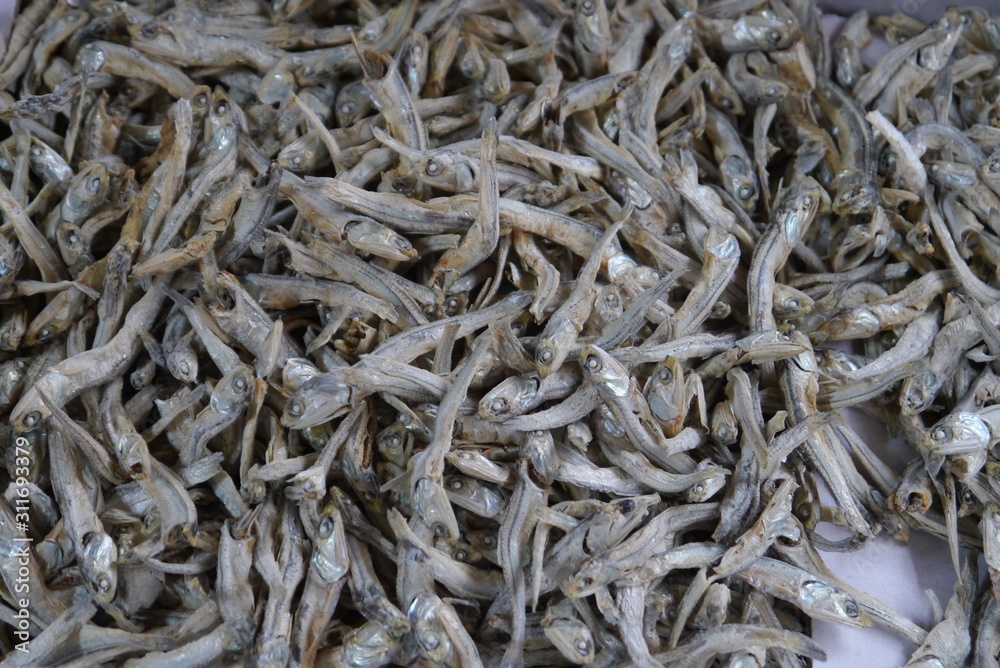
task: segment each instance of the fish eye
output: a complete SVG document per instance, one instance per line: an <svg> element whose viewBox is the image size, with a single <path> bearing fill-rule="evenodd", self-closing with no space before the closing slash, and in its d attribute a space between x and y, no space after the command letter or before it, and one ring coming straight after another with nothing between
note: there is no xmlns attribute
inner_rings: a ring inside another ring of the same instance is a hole
<svg viewBox="0 0 1000 668"><path fill-rule="evenodd" d="M34 426L41 420L41 416L40 412L36 411L32 411L26 415L23 419L23 425L29 428Z"/></svg>
<svg viewBox="0 0 1000 668"><path fill-rule="evenodd" d="M491 413L498 414L506 410L507 406L505 400L497 398L491 401L488 407Z"/></svg>
<svg viewBox="0 0 1000 668"><path fill-rule="evenodd" d="M774 97L778 96L779 92L779 88L776 86L769 86L764 90L766 97Z"/></svg>
<svg viewBox="0 0 1000 668"><path fill-rule="evenodd" d="M433 177L440 175L442 171L442 167L434 160L429 160L426 164L424 172L428 175Z"/></svg>
<svg viewBox="0 0 1000 668"><path fill-rule="evenodd" d="M451 481L450 486L452 490L459 490L463 488L465 484L461 480L456 478Z"/></svg>
<svg viewBox="0 0 1000 668"><path fill-rule="evenodd" d="M398 434L393 434L388 437L387 441L389 446L393 448L397 448L401 444L401 440Z"/></svg>
<svg viewBox="0 0 1000 668"><path fill-rule="evenodd" d="M296 155L292 160L292 164L299 166L302 164L302 157L298 155Z"/></svg>
<svg viewBox="0 0 1000 668"><path fill-rule="evenodd" d="M971 504L975 503L976 499L975 495L970 490L966 490L962 496L962 502L967 505L971 505Z"/></svg>
<svg viewBox="0 0 1000 668"><path fill-rule="evenodd" d="M110 579L106 576L102 575L96 582L98 590L101 592L106 592L111 589L111 584Z"/></svg>
<svg viewBox="0 0 1000 668"><path fill-rule="evenodd" d="M332 519L328 517L324 517L317 528L317 537L324 539L332 535L334 527Z"/></svg>
<svg viewBox="0 0 1000 668"><path fill-rule="evenodd" d="M704 484L700 483L699 483L694 486L693 491L697 494L701 494L704 492L705 488Z"/></svg>
<svg viewBox="0 0 1000 668"><path fill-rule="evenodd" d="M454 313L459 309L460 303L458 299L453 297L449 299L446 305L446 309L450 312Z"/></svg>
<svg viewBox="0 0 1000 668"><path fill-rule="evenodd" d="M587 655L590 650L590 644L586 639L581 639L575 644L575 648L579 654L583 655Z"/></svg>
<svg viewBox="0 0 1000 668"><path fill-rule="evenodd" d="M545 432L541 430L535 430L531 432L531 436L534 438L542 438L545 436Z"/></svg>
<svg viewBox="0 0 1000 668"><path fill-rule="evenodd" d="M723 98L719 103L722 108L727 111L732 111L735 107L734 102L729 98Z"/></svg>
<svg viewBox="0 0 1000 668"><path fill-rule="evenodd" d="M45 342L51 339L54 335L54 331L52 327L48 325L43 326L39 332L38 337L39 341Z"/></svg>
<svg viewBox="0 0 1000 668"><path fill-rule="evenodd" d="M495 543L495 538L491 535L485 535L482 540L483 544L491 548Z"/></svg>
<svg viewBox="0 0 1000 668"><path fill-rule="evenodd" d="M673 375L672 371L668 368L664 367L658 373L658 379L662 382L666 383L671 381L673 379Z"/></svg>
<svg viewBox="0 0 1000 668"><path fill-rule="evenodd" d="M438 647L440 643L440 641L436 633L428 632L422 635L421 640L422 644L428 649L434 649Z"/></svg>
<svg viewBox="0 0 1000 668"><path fill-rule="evenodd" d="M745 200L750 198L753 194L753 188L749 185L742 185L738 191L738 195L740 198Z"/></svg>
<svg viewBox="0 0 1000 668"><path fill-rule="evenodd" d="M177 366L180 372L185 375L190 374L190 366L187 361L183 361Z"/></svg>
<svg viewBox="0 0 1000 668"><path fill-rule="evenodd" d="M216 108L216 112L218 115L222 115L228 112L229 108L228 103L222 100Z"/></svg>
<svg viewBox="0 0 1000 668"><path fill-rule="evenodd" d="M297 400L293 400L288 407L288 413L294 417L299 417L304 413L304 408L301 402Z"/></svg>
<svg viewBox="0 0 1000 668"><path fill-rule="evenodd" d="M206 94L203 93L196 96L193 101L196 106L201 107L206 107L208 100Z"/></svg>
<svg viewBox="0 0 1000 668"><path fill-rule="evenodd" d="M588 370L592 372L596 372L600 371L602 367L602 363L599 357L595 355L590 355L586 358L585 365Z"/></svg>
<svg viewBox="0 0 1000 668"><path fill-rule="evenodd" d="M68 242L72 244L76 243L78 239L78 235L73 229L67 232L66 237Z"/></svg>
<svg viewBox="0 0 1000 668"><path fill-rule="evenodd" d="M800 308L801 304L799 299L795 298L790 298L787 303L789 308L796 309Z"/></svg>
<svg viewBox="0 0 1000 668"><path fill-rule="evenodd" d="M96 175L90 179L87 185L87 190L92 193L96 193L100 188L102 180L99 175Z"/></svg>
<svg viewBox="0 0 1000 668"><path fill-rule="evenodd" d="M443 537L447 535L447 528L443 524L439 523L435 523L433 527L433 532L436 537Z"/></svg>
<svg viewBox="0 0 1000 668"><path fill-rule="evenodd" d="M455 560L462 562L466 562L469 558L469 554L464 550L459 548L454 554Z"/></svg>
<svg viewBox="0 0 1000 668"><path fill-rule="evenodd" d="M544 364L548 364L553 360L554 356L553 349L546 347L541 350L538 355L538 360Z"/></svg>
<svg viewBox="0 0 1000 668"><path fill-rule="evenodd" d="M993 161L989 164L988 168L990 172L1000 172L1000 161Z"/></svg>
<svg viewBox="0 0 1000 668"><path fill-rule="evenodd" d="M589 16L593 14L596 9L596 5L594 0L584 0L580 3L579 7L581 11L584 15Z"/></svg>
<svg viewBox="0 0 1000 668"><path fill-rule="evenodd" d="M150 39L154 38L158 33L158 27L151 23L146 23L140 30L140 35L145 38Z"/></svg>
<svg viewBox="0 0 1000 668"><path fill-rule="evenodd" d="M775 45L779 43L782 37L781 32L775 29L767 31L767 40L771 45Z"/></svg>
<svg viewBox="0 0 1000 668"><path fill-rule="evenodd" d="M844 607L844 611L847 616L853 618L857 617L859 614L859 610L857 604L853 601L850 600L845 603Z"/></svg>
<svg viewBox="0 0 1000 668"><path fill-rule="evenodd" d="M349 116L354 114L356 109L356 105L351 102L346 102L341 105L340 110L341 114L345 116Z"/></svg>
<svg viewBox="0 0 1000 668"><path fill-rule="evenodd" d="M944 426L939 426L932 431L931 436L932 440L939 442L948 440L952 438L953 433L951 428Z"/></svg>
<svg viewBox="0 0 1000 668"><path fill-rule="evenodd" d="M239 391L243 391L247 388L247 383L245 378L240 377L234 380L234 387Z"/></svg>
<svg viewBox="0 0 1000 668"><path fill-rule="evenodd" d="M613 306L617 305L618 299L614 293L610 293L605 296L605 301L608 306Z"/></svg>
<svg viewBox="0 0 1000 668"><path fill-rule="evenodd" d="M42 149L37 146L33 146L30 151L30 154L35 157L40 157L43 153Z"/></svg>
<svg viewBox="0 0 1000 668"><path fill-rule="evenodd" d="M170 22L175 20L175 15L171 12L169 12L164 15L164 20Z"/></svg>

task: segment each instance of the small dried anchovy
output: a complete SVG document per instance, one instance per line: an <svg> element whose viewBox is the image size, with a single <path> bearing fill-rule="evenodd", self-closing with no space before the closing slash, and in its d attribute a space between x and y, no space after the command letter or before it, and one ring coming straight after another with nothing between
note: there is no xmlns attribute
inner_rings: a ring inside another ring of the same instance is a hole
<svg viewBox="0 0 1000 668"><path fill-rule="evenodd" d="M950 8L934 23L858 12L828 39L809 0L548 0L532 3L273 0L145 2L34 0L20 10L0 62L0 399L5 466L0 473L0 666L712 666L804 666L827 655L810 637L812 618L855 627L883 626L913 642L911 665L997 665L1000 586L1000 167L998 17L976 8ZM913 530L946 537L959 581L937 625L926 630L828 570L822 552L858 550L882 531L905 543ZM841 417L847 407L868 413L910 444L910 462L898 472ZM891 49L870 68L860 54L877 33ZM839 525L847 538L825 538L820 523ZM976 577L981 552L990 578Z"/></svg>

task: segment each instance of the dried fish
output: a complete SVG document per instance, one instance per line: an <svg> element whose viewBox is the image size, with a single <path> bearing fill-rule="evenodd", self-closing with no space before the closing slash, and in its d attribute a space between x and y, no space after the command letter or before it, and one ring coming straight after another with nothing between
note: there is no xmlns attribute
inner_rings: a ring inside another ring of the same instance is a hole
<svg viewBox="0 0 1000 668"><path fill-rule="evenodd" d="M0 401L7 495L0 503L0 648L4 665L515 666L799 665L826 656L804 633L811 617L860 629L878 623L913 642L911 665L995 665L1000 574L1000 381L1000 137L995 129L1000 18L982 9L950 8L934 23L857 12L829 39L810 0L439 2L91 2L32 1L21 9L0 62L0 122L9 128L0 150ZM958 570L960 545L970 549L966 568L941 620L928 630L836 578L819 553L859 549L883 529L899 541L918 529L946 537ZM844 407L862 409L905 437L909 465L897 472L843 420ZM861 52L880 33L892 47L873 64ZM836 542L815 530L822 520L849 532ZM25 614L16 595L22 580L31 587ZM990 579L976 578L976 553L983 553ZM824 346L858 339L851 353Z"/></svg>

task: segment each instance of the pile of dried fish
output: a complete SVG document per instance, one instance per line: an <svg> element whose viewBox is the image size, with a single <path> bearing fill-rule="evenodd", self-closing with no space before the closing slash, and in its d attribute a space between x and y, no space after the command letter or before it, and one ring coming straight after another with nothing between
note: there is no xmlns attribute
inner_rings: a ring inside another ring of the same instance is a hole
<svg viewBox="0 0 1000 668"><path fill-rule="evenodd" d="M156 2L36 0L23 7L0 63L0 211L0 395L6 468L0 475L1 666L661 666L801 666L826 654L809 636L811 619L889 628L914 642L913 665L996 666L1000 642L1000 406L1000 22L979 10L951 8L935 23L856 14L828 41L811 0L540 0L536 2L263 0ZM926 630L829 572L821 552L857 550L882 531L904 542L915 529L947 538L961 579L937 626ZM907 437L912 461L898 472L841 417L852 406ZM879 30L891 49L873 65L859 55ZM975 577L980 552L991 577Z"/></svg>

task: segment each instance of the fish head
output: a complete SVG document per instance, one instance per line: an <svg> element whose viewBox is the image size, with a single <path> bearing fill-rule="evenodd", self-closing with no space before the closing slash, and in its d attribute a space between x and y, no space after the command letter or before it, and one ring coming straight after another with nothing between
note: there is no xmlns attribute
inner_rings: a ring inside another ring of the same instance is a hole
<svg viewBox="0 0 1000 668"><path fill-rule="evenodd" d="M254 376L253 371L249 366L241 364L230 371L219 381L211 395L210 404L213 409L222 414L235 416L244 410L248 404L252 395L254 386Z"/></svg>
<svg viewBox="0 0 1000 668"><path fill-rule="evenodd" d="M951 413L943 418L925 433L925 446L934 454L946 456L960 454L967 454L981 451L985 454L992 442L991 433L987 424L983 419L974 413L964 412Z"/></svg>
<svg viewBox="0 0 1000 668"><path fill-rule="evenodd" d="M624 397L628 394L632 380L630 375L625 367L607 353L596 346L590 345L584 347L580 354L581 365L585 377L603 394L610 394L617 397Z"/></svg>
<svg viewBox="0 0 1000 668"><path fill-rule="evenodd" d="M536 395L539 385L537 379L523 376L512 376L507 378L483 396L479 403L478 415L486 420L501 421L522 414L530 401Z"/></svg>
<svg viewBox="0 0 1000 668"><path fill-rule="evenodd" d="M83 559L80 566L82 577L95 601L105 604L111 602L114 598L117 587L118 577L118 550L113 540L107 533L102 531L91 533L83 537Z"/></svg>
<svg viewBox="0 0 1000 668"><path fill-rule="evenodd" d="M857 628L861 628L871 626L872 622L868 614L863 610L852 596L828 583L817 580L807 580L800 585L799 596L804 608L810 616Z"/></svg>

